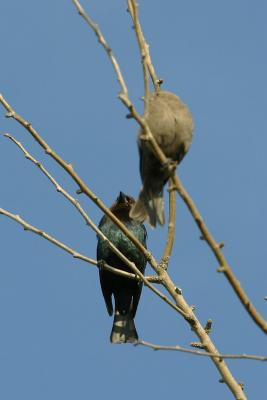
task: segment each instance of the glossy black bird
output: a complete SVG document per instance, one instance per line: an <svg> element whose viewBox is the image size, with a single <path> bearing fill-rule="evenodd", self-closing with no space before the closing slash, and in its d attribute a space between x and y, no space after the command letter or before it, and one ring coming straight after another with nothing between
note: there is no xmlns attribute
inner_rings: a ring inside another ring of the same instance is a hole
<svg viewBox="0 0 267 400"><path fill-rule="evenodd" d="M150 129L158 144L170 162L174 165L180 163L187 152L191 144L193 135L193 123L192 116L187 106L173 93L165 91L158 91L150 94L145 112L144 117ZM155 156L148 143L142 139L143 131L140 129L138 143L140 159L140 173L143 185L136 203L131 211L130 216L138 222L142 222L147 219L154 228L157 223L163 225L165 220L164 214L163 195L163 188L170 175L168 168L164 168Z"/></svg>
<svg viewBox="0 0 267 400"><path fill-rule="evenodd" d="M111 343L132 343L138 340L138 335L135 327L134 320L142 289L142 282L117 275L100 267L100 282L108 313L111 317L113 313L112 295L114 299L114 320L110 338ZM130 260L135 263L136 267L142 272L145 270L146 260L144 256L116 225L104 214L99 224L99 228L110 241ZM138 239L146 248L146 241L147 233L144 225L131 219L128 214L135 203L133 198L121 192L118 197L110 209L126 226ZM126 264L111 250L106 241L98 237L97 252L97 261L103 260L109 265L128 272L132 272Z"/></svg>

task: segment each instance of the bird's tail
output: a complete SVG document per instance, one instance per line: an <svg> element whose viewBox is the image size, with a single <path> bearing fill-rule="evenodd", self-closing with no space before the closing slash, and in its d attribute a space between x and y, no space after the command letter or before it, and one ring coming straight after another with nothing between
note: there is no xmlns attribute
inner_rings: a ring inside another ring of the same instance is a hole
<svg viewBox="0 0 267 400"><path fill-rule="evenodd" d="M116 311L114 316L114 320L110 338L111 343L117 343L115 344L124 343L134 343L138 341L138 335L135 327L134 320L130 314L120 314Z"/></svg>
<svg viewBox="0 0 267 400"><path fill-rule="evenodd" d="M130 217L138 222L143 222L147 219L151 225L151 226L156 227L157 221L160 225L164 225L165 221L164 210L163 195L162 191L155 193L147 190L143 187L135 204L129 213Z"/></svg>

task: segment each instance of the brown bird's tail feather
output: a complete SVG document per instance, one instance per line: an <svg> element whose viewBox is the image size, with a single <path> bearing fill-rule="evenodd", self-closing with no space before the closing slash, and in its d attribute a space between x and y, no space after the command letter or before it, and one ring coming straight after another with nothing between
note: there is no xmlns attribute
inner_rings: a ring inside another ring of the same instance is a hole
<svg viewBox="0 0 267 400"><path fill-rule="evenodd" d="M117 311L114 316L114 320L110 338L111 343L117 343L115 344L126 343L134 343L138 341L138 336L132 316L129 314L119 314Z"/></svg>
<svg viewBox="0 0 267 400"><path fill-rule="evenodd" d="M143 222L146 220L148 220L152 227L156 227L157 221L160 225L164 225L165 222L163 196L163 193L154 193L150 191L149 192L142 188L138 199L133 207L130 212L130 217L138 222Z"/></svg>

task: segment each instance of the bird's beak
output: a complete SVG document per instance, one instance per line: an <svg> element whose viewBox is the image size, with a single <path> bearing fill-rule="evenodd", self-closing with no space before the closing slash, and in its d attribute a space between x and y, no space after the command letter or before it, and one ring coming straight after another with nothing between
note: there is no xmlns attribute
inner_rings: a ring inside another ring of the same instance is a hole
<svg viewBox="0 0 267 400"><path fill-rule="evenodd" d="M119 195L117 199L117 202L121 204L123 203L127 203L127 199L126 195L122 192L120 191Z"/></svg>

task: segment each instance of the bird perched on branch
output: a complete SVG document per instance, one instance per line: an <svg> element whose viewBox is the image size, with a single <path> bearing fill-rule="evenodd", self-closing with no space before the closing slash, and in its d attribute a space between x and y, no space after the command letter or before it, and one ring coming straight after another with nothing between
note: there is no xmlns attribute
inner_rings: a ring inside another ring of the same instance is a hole
<svg viewBox="0 0 267 400"><path fill-rule="evenodd" d="M136 203L130 213L130 217L139 222L142 222L147 219L154 228L157 223L163 225L165 221L164 213L163 194L163 189L165 184L175 168L182 160L191 145L193 133L193 122L191 114L187 106L173 93L165 91L160 91L151 93L148 99L144 117L149 127L152 134L168 160L167 165L162 165L155 155L148 140L146 140L143 130L139 131L138 143L140 159L140 173L143 185Z"/></svg>
<svg viewBox="0 0 267 400"><path fill-rule="evenodd" d="M113 313L112 295L114 299L114 320L110 338L111 343L132 343L138 341L138 335L135 327L134 320L142 289L142 282L115 274L109 271L104 268L100 268L100 282L107 309L110 317ZM143 273L146 265L146 259L144 255L108 217L104 215L99 224L99 228L103 233L130 261L134 262L137 268ZM140 242L146 247L146 240L147 234L144 225L131 219L128 214L135 202L133 198L121 192L118 197L110 209L120 221L124 223L128 230L133 233ZM117 269L129 272L132 272L128 266L113 252L106 241L98 236L97 253L97 261L104 261L109 265Z"/></svg>

